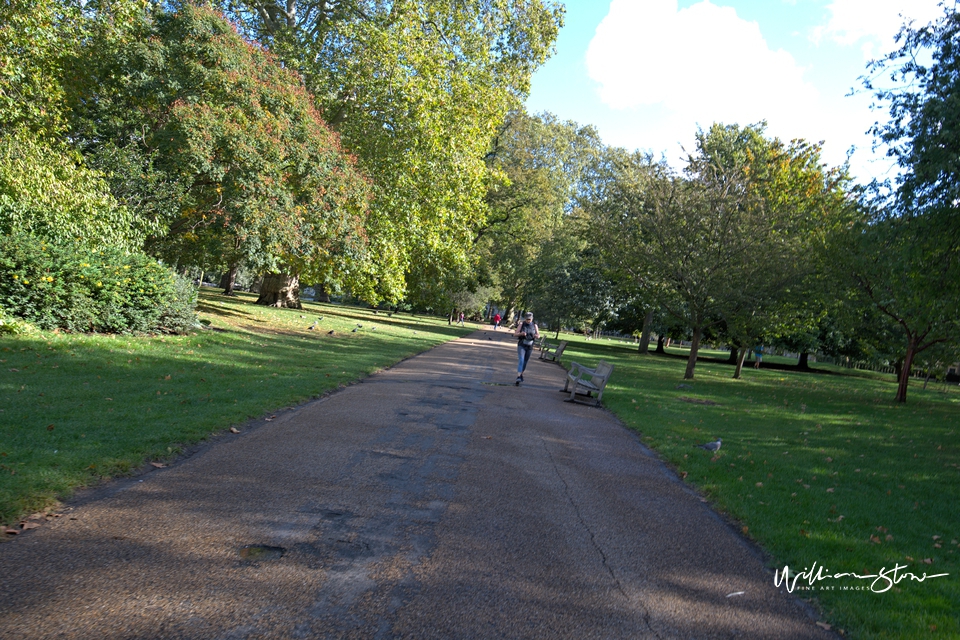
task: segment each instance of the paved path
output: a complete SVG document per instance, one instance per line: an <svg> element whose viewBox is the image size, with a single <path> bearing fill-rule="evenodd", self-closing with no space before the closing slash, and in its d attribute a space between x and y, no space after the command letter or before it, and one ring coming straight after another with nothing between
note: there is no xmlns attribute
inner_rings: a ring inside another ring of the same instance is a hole
<svg viewBox="0 0 960 640"><path fill-rule="evenodd" d="M503 332L480 332L433 350L321 400L224 439L172 467L113 484L97 499L77 506L69 514L0 547L0 638L219 638L828 638L792 597L773 588L772 578L749 548L606 411L562 402L563 370L554 364L532 361L523 388L513 386L515 345Z"/></svg>

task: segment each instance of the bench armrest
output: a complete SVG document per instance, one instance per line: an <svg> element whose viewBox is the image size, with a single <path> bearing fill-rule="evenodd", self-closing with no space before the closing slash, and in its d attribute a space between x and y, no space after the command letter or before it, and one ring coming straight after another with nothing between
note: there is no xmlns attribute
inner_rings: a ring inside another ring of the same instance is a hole
<svg viewBox="0 0 960 640"><path fill-rule="evenodd" d="M596 374L596 369L587 367L571 360L571 368L568 375L574 381L582 379L587 375L592 376Z"/></svg>

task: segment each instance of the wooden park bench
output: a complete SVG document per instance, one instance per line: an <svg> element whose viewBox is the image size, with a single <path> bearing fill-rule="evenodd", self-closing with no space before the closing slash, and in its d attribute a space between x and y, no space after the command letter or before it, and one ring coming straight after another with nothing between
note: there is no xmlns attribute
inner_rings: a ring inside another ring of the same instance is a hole
<svg viewBox="0 0 960 640"><path fill-rule="evenodd" d="M558 344L552 344L544 342L544 343L541 349L540 359L551 360L559 363L562 354L567 345L567 341L562 341Z"/></svg>
<svg viewBox="0 0 960 640"><path fill-rule="evenodd" d="M563 392L570 391L570 398L566 401L577 402L576 396L578 392L589 397L596 392L595 406L600 406L603 392L613 370L613 365L600 360L595 368L589 368L575 362L571 362L571 368L568 374Z"/></svg>

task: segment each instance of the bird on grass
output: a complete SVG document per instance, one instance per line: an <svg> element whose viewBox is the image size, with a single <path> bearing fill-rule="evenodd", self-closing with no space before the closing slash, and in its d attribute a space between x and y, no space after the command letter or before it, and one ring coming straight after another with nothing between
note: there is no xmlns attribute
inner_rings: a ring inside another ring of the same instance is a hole
<svg viewBox="0 0 960 640"><path fill-rule="evenodd" d="M362 324L359 323L355 326L357 326L357 328L362 328Z"/></svg>
<svg viewBox="0 0 960 640"><path fill-rule="evenodd" d="M328 335L334 335L335 333L335 331L334 330L330 330L329 332L328 330Z"/></svg>
<svg viewBox="0 0 960 640"><path fill-rule="evenodd" d="M355 328L350 332L356 333L358 330L359 329Z"/></svg>
<svg viewBox="0 0 960 640"><path fill-rule="evenodd" d="M318 323L316 322L314 322L309 328L309 330L315 330L317 327Z"/></svg>
<svg viewBox="0 0 960 640"><path fill-rule="evenodd" d="M712 442L695 445L696 447L704 449L708 451L714 452L718 451L721 447L722 440L719 438L714 442Z"/></svg>

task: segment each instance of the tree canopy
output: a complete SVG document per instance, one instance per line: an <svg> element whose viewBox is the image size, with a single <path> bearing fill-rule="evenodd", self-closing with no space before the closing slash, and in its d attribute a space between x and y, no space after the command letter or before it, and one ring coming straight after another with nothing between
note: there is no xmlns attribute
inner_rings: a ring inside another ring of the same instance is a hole
<svg viewBox="0 0 960 640"><path fill-rule="evenodd" d="M366 228L369 184L340 145L338 137L327 128L298 77L261 48L241 38L233 26L212 9L183 5L175 11L150 13L138 21L126 38L108 40L92 38L78 61L78 88L74 91L73 130L91 157L117 150L128 150L145 175L159 175L161 182L179 186L151 243L154 251L174 262L192 246L204 246L208 260L227 264L239 261L255 269L274 271L291 268L318 281L348 282L359 293L373 291Z"/></svg>
<svg viewBox="0 0 960 640"><path fill-rule="evenodd" d="M379 295L396 300L410 286L409 297L427 302L437 273L468 270L472 243L488 212L484 198L489 177L484 159L501 122L528 92L531 73L548 58L562 22L562 7L542 0L457 0L388 2L360 0L298 2L291 0L285 4L252 1L232 2L228 9L250 33L282 58L287 65L301 72L323 115L342 136L346 147L357 154L360 167L373 179L374 194L368 231L378 260Z"/></svg>

